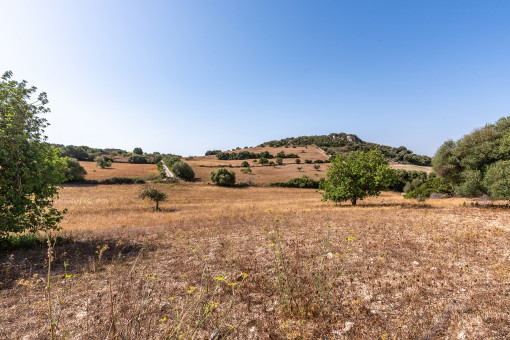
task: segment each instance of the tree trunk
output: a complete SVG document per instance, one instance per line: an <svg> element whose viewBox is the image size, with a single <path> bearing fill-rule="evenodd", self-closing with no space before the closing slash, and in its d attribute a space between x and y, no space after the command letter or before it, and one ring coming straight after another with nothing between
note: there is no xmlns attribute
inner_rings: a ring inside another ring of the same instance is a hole
<svg viewBox="0 0 510 340"><path fill-rule="evenodd" d="M159 201L156 201L156 211L157 211L161 210L159 208Z"/></svg>
<svg viewBox="0 0 510 340"><path fill-rule="evenodd" d="M354 198L351 198L351 202L353 206L355 206L357 202L357 198L356 197L352 197Z"/></svg>

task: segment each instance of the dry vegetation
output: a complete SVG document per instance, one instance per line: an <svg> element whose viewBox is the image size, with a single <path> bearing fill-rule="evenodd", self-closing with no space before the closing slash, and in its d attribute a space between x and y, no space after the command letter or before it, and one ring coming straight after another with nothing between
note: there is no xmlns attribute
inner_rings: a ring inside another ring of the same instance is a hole
<svg viewBox="0 0 510 340"><path fill-rule="evenodd" d="M358 207L321 202L316 190L276 188L225 188L197 183L193 184L159 184L158 188L168 194L169 200L161 204L162 212L154 212L152 204L137 197L143 186L134 185L65 187L57 206L69 208L63 227L73 233L76 242L55 247L52 265L52 316L58 327L56 333L59 338L114 339L177 338L179 333L201 339L230 337L241 339L444 339L506 339L510 333L510 216L508 208L474 207L460 199L430 200L424 203L405 200L399 194L391 193L362 201ZM0 253L0 338L49 339L49 317L45 278L48 264L46 248ZM64 277L64 260L67 266Z"/></svg>
<svg viewBox="0 0 510 340"><path fill-rule="evenodd" d="M84 167L87 172L86 179L91 180L101 180L114 177L142 177L140 178L148 177L152 175L158 175L158 170L156 164L140 164L122 163L114 162L111 167L103 169L97 167L95 162L81 161L80 164Z"/></svg>

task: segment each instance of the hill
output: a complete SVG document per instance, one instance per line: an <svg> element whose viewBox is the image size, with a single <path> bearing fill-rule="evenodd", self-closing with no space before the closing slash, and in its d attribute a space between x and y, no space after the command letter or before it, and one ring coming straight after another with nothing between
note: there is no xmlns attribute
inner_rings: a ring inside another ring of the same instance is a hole
<svg viewBox="0 0 510 340"><path fill-rule="evenodd" d="M366 151L376 149L380 150L389 160L396 163L417 165L424 166L430 166L431 162L431 158L427 156L414 154L412 151L403 146L397 147L392 147L364 141L354 134L338 133L332 133L328 135L305 136L285 138L285 139L269 141L261 144L260 147L268 146L273 147L305 146L316 145L330 155L346 154L352 151L362 150Z"/></svg>

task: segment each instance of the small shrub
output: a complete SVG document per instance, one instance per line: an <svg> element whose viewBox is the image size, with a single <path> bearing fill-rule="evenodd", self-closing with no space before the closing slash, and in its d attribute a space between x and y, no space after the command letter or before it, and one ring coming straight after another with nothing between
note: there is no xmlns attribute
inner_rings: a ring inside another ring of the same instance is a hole
<svg viewBox="0 0 510 340"><path fill-rule="evenodd" d="M295 163L298 164L302 163L301 162L301 161L298 157L296 160L295 158Z"/></svg>
<svg viewBox="0 0 510 340"><path fill-rule="evenodd" d="M281 157L277 157L276 160L276 164L281 165L283 164L283 159Z"/></svg>
<svg viewBox="0 0 510 340"><path fill-rule="evenodd" d="M267 164L268 163L269 163L268 159L264 157L262 157L259 159L259 163L263 165Z"/></svg>
<svg viewBox="0 0 510 340"><path fill-rule="evenodd" d="M141 149L143 148L137 147L133 149L133 153L139 155L143 155L143 150Z"/></svg>
<svg viewBox="0 0 510 340"><path fill-rule="evenodd" d="M241 167L250 167L249 163L247 161L243 161L241 164Z"/></svg>
<svg viewBox="0 0 510 340"><path fill-rule="evenodd" d="M311 164L312 162L313 161L309 159L305 159L304 162L307 164Z"/></svg>
<svg viewBox="0 0 510 340"><path fill-rule="evenodd" d="M316 164L312 167L317 171L319 171L320 167L320 165L318 164Z"/></svg>
<svg viewBox="0 0 510 340"><path fill-rule="evenodd" d="M228 170L224 168L220 168L215 172L211 172L211 174L210 178L212 182L218 185L223 186L231 186L235 185L236 178L235 177L235 172L231 171Z"/></svg>

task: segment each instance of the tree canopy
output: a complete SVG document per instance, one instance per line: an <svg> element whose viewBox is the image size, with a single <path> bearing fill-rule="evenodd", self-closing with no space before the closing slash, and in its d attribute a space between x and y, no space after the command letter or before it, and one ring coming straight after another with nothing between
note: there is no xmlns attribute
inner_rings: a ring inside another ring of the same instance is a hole
<svg viewBox="0 0 510 340"><path fill-rule="evenodd" d="M58 194L58 184L64 182L67 166L58 149L53 149L46 141L44 130L48 125L47 121L39 115L49 112L47 96L44 92L36 94L36 87L28 87L26 81L19 82L11 79L13 73L7 72L1 77L0 86L0 237L6 237L10 232L19 233L27 231L58 229L58 224L63 217L62 212L53 207L53 203Z"/></svg>
<svg viewBox="0 0 510 340"><path fill-rule="evenodd" d="M487 194L493 199L510 199L510 188L504 184L504 175L510 171L506 169L510 164L510 120L510 116L499 119L495 124L489 124L466 135L457 141L448 140L438 149L432 161L433 168L438 175L449 182L457 196L473 197L483 194Z"/></svg>
<svg viewBox="0 0 510 340"><path fill-rule="evenodd" d="M347 157L340 155L332 159L331 164L327 171L327 176L325 180L320 183L320 189L323 190L323 200L329 200L337 202L350 200L352 205L356 205L357 200L361 200L368 196L375 196L379 195L381 190L387 189L391 184L393 177L393 173L384 158L381 152L373 150L371 151L357 151L350 153Z"/></svg>

